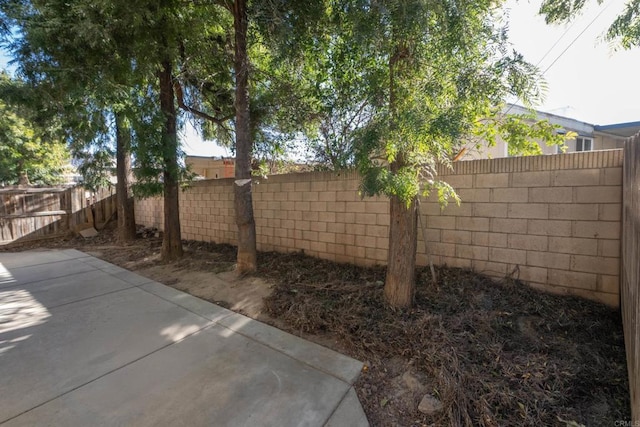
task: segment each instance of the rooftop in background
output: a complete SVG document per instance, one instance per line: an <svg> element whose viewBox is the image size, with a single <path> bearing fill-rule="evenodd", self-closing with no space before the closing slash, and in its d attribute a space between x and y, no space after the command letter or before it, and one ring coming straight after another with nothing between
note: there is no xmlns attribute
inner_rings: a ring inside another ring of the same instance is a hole
<svg viewBox="0 0 640 427"><path fill-rule="evenodd" d="M627 138L632 136L640 132L640 121L636 121L632 122L620 123L605 125L595 125L594 130L601 132L607 133L621 137Z"/></svg>
<svg viewBox="0 0 640 427"><path fill-rule="evenodd" d="M565 141L564 146L548 145L539 141L541 154L553 154L618 149L623 147L627 138L640 132L640 121L617 123L606 125L597 125L557 114L528 109L520 105L514 104L507 104L503 110L503 114L528 115L534 114L536 120L546 120L555 125L561 126L556 132L563 134L574 132L576 136ZM461 160L466 160L509 157L508 144L503 140L499 138L494 145L482 144L467 148Z"/></svg>
<svg viewBox="0 0 640 427"><path fill-rule="evenodd" d="M547 120L552 123L557 124L563 127L576 132L580 135L590 136L595 132L605 134L617 138L627 138L640 132L640 121L627 122L604 125L593 124L560 115L537 110L533 110L538 118L542 120ZM512 114L529 114L531 110L516 104L507 104L505 111Z"/></svg>
<svg viewBox="0 0 640 427"><path fill-rule="evenodd" d="M192 172L196 173L199 177L207 179L228 178L234 177L235 173L235 158L228 158L212 156L193 156L187 155L185 158L185 162L190 168Z"/></svg>

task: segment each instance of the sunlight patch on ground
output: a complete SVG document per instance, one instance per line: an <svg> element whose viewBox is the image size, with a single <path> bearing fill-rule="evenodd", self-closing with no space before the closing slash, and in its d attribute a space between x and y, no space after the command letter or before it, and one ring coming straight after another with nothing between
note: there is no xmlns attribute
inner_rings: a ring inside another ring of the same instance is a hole
<svg viewBox="0 0 640 427"><path fill-rule="evenodd" d="M5 353L14 348L16 343L26 340L31 337L31 334L28 335L20 336L16 338L7 340L0 340L0 356Z"/></svg>
<svg viewBox="0 0 640 427"><path fill-rule="evenodd" d="M163 329L160 333L161 335L174 342L178 341L196 332L202 328L198 325L184 325L176 324Z"/></svg>
<svg viewBox="0 0 640 427"><path fill-rule="evenodd" d="M16 282L16 281L11 273L6 269L2 263L0 263L0 286L5 285Z"/></svg>
<svg viewBox="0 0 640 427"><path fill-rule="evenodd" d="M4 333L34 326L44 323L51 316L50 312L31 295L28 291L21 289L15 289L0 292L0 333Z"/></svg>

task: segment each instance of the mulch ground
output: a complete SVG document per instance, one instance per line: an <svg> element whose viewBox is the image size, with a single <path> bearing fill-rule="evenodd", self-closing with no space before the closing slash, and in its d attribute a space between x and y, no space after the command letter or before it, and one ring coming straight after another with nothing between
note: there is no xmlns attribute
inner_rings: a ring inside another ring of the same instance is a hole
<svg viewBox="0 0 640 427"><path fill-rule="evenodd" d="M367 362L368 368L355 386L371 424L375 426L451 425L512 426L573 425L610 426L615 420L630 420L627 373L620 313L601 304L579 298L544 294L516 281L499 282L468 270L443 267L437 269L437 283L433 284L428 269L419 271L415 306L409 310L393 310L385 304L383 296L384 268L370 269L331 263L296 254L272 254L262 254L260 273L276 283L272 296L265 301L269 314L285 321L291 329L314 334L336 334L349 355ZM424 393L435 395L443 404L443 411L427 417L416 409Z"/></svg>
<svg viewBox="0 0 640 427"><path fill-rule="evenodd" d="M409 310L393 310L385 304L383 296L384 268L364 268L315 259L299 253L260 253L258 275L273 284L273 293L265 302L268 314L277 320L278 327L307 338L316 336L321 343L335 343L334 348L365 362L366 366L355 387L372 426L553 426L612 426L615 420L630 420L628 385L620 311L580 298L544 294L516 281L498 281L467 270L443 267L437 268L437 283L433 283L428 270L419 270L415 306ZM149 253L158 251L161 240L152 233L123 248L116 245L113 230L107 230L91 241L77 238L5 247L0 250L29 249L35 247L76 247L85 251L98 244L107 260L119 264L136 257L140 265L158 263L158 258L147 257ZM186 257L176 263L176 269L195 269L215 272L228 269L235 259L235 247L208 243L185 242ZM424 415L416 409L424 394L433 395L443 403L443 409L434 415Z"/></svg>

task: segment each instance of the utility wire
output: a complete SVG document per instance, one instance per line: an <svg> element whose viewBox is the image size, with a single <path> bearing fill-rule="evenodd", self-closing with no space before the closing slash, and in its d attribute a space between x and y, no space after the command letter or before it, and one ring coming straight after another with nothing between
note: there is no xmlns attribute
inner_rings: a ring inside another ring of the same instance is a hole
<svg viewBox="0 0 640 427"><path fill-rule="evenodd" d="M612 2L609 2L589 23L572 41L556 58L545 70L542 74L543 75L566 53L568 49L572 47L573 45L591 26L608 8Z"/></svg>
<svg viewBox="0 0 640 427"><path fill-rule="evenodd" d="M537 68L544 60L560 42L576 24L579 21L575 20L574 20L572 24L566 28L566 29L563 33L554 43L544 54L540 59L535 65Z"/></svg>
<svg viewBox="0 0 640 427"><path fill-rule="evenodd" d="M608 8L612 2L609 2L587 25L569 44L553 61L541 74L543 77L549 70L575 43L591 26ZM575 22L569 27L565 31L537 63L536 67L540 64L555 47L573 27L577 21L573 21ZM509 107L505 112L501 114L501 118L502 117L506 116L513 107L514 107L515 103L511 103Z"/></svg>
<svg viewBox="0 0 640 427"><path fill-rule="evenodd" d="M587 25L569 44L553 61L541 74L543 77L546 73L575 43L607 9L611 4L613 2L609 2ZM575 25L578 21L574 21L563 33L545 53L535 65L537 68L549 54ZM499 120L505 117L511 110L515 106L515 102L510 104L508 108L503 112L500 113ZM476 139L470 142L474 143L480 141L478 136Z"/></svg>

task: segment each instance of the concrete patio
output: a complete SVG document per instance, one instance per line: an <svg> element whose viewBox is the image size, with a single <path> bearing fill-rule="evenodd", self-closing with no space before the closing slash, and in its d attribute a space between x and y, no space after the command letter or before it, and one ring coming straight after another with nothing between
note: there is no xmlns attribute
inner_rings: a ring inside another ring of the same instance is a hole
<svg viewBox="0 0 640 427"><path fill-rule="evenodd" d="M368 426L367 420L352 386L362 367L358 361L171 288L75 250L0 253L0 424L4 426L171 425L202 426Z"/></svg>

